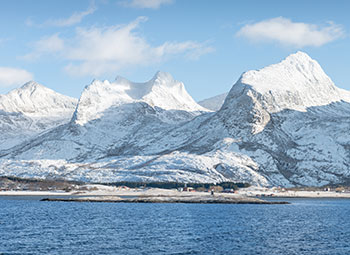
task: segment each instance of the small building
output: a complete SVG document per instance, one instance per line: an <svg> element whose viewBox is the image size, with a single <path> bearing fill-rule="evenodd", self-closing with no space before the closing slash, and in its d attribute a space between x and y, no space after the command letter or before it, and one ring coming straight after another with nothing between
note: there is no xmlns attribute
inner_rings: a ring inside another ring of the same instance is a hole
<svg viewBox="0 0 350 255"><path fill-rule="evenodd" d="M235 193L235 190L231 188L226 188L221 192L226 193Z"/></svg>
<svg viewBox="0 0 350 255"><path fill-rule="evenodd" d="M195 191L193 187L185 187L184 186L183 191L191 192L194 192Z"/></svg>

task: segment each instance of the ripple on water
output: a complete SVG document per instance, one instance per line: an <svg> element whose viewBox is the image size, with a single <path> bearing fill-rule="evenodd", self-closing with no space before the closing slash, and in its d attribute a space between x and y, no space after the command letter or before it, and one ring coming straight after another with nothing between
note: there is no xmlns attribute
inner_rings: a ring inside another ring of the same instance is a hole
<svg viewBox="0 0 350 255"><path fill-rule="evenodd" d="M131 204L40 202L36 200L20 199L0 199L0 253L71 254L182 254L301 254L350 254L350 223L349 218L350 200L334 199L303 199L291 200L292 205L252 205L212 204Z"/></svg>

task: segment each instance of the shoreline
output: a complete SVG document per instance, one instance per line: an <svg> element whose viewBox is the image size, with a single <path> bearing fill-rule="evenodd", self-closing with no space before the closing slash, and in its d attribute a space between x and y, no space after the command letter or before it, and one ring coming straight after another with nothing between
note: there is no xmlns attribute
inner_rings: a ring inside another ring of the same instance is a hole
<svg viewBox="0 0 350 255"><path fill-rule="evenodd" d="M303 190L286 190L284 191L279 189L271 188L272 189L264 188L251 187L244 189L240 189L237 194L251 197L264 198L311 198L309 199L316 198L335 198L350 199L350 193L346 192L326 191L321 191L317 190L313 191Z"/></svg>
<svg viewBox="0 0 350 255"><path fill-rule="evenodd" d="M187 199L198 200L203 199L210 200L210 198L233 199L249 199L247 200L256 199L260 200L274 198L278 199L299 198L309 199L326 198L335 198L350 199L350 193L345 192L325 191L282 190L274 188L268 188L252 187L240 189L234 193L223 193L215 192L215 196L211 196L209 192L197 192L179 191L175 189L145 188L125 188L102 185L86 185L87 189L81 190L74 190L67 192L62 190L48 191L0 191L0 197L8 197L12 196L17 197L23 196L42 197L59 197L63 199L62 197L80 198L85 197L103 198L108 197L117 197L128 200L137 198L140 199L156 198L159 200L168 198L174 200L179 199L184 202Z"/></svg>
<svg viewBox="0 0 350 255"><path fill-rule="evenodd" d="M89 197L84 197L80 198L67 198L69 199L61 198L44 198L39 201L58 202L86 202L90 203L93 202L102 203L100 202L107 203L177 203L200 204L290 204L289 202L283 201L267 201L259 199L255 199L253 200L249 198L231 199L224 198L218 197L205 197L190 199L185 199L177 197L168 197L160 199L158 197L144 198L140 197L136 198L122 198L116 197L112 198L108 197L101 197L97 198Z"/></svg>
<svg viewBox="0 0 350 255"><path fill-rule="evenodd" d="M72 196L73 194L73 193L62 191L0 191L0 197L2 196L6 197L4 196Z"/></svg>
<svg viewBox="0 0 350 255"><path fill-rule="evenodd" d="M225 204L287 204L287 202L279 201L266 201L260 198L232 193L216 193L212 195L208 192L193 192L181 191L174 189L161 189L157 188L137 189L121 188L99 185L91 185L89 190L80 190L68 192L58 191L12 191L0 192L0 197L3 196L29 197L30 196L39 198L40 201L81 202L98 202L121 203L180 203Z"/></svg>

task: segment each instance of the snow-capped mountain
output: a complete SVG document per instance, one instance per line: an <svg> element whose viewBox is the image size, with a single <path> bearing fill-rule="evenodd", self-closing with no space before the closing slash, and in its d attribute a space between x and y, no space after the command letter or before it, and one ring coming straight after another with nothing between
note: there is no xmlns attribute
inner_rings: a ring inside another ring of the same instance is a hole
<svg viewBox="0 0 350 255"><path fill-rule="evenodd" d="M216 96L205 99L198 102L198 104L205 108L210 110L213 111L217 111L220 109L224 102L226 97L227 97L228 93L224 93Z"/></svg>
<svg viewBox="0 0 350 255"><path fill-rule="evenodd" d="M159 73L147 83L133 83L123 78L117 78L115 82L95 81L84 90L71 121L10 149L2 152L0 163L0 174L30 177L52 177L109 182L124 180L133 181L166 181L197 182L237 181L266 186L275 185L287 186L304 185L312 186L333 183L348 183L350 179L350 92L337 88L315 60L311 59L307 54L300 52L291 55L281 62L261 69L245 72L233 86L220 109L215 112L207 112L188 95L180 82L176 82L169 74Z"/></svg>
<svg viewBox="0 0 350 255"><path fill-rule="evenodd" d="M69 121L76 107L77 100L60 94L33 81L27 83L20 88L11 91L5 95L0 95L0 128L1 132L0 137L0 149L5 149L13 146L35 135Z"/></svg>
<svg viewBox="0 0 350 255"><path fill-rule="evenodd" d="M257 71L256 70L245 72L229 94L231 98L242 91L248 89L262 96L259 100L269 112L278 112L287 109L291 109L299 111L306 111L307 107L325 105L343 100L350 101L349 92L337 88L328 76L324 72L318 63L303 52L297 52L296 54L292 54L280 63L269 66Z"/></svg>
<svg viewBox="0 0 350 255"><path fill-rule="evenodd" d="M134 83L122 77L118 76L115 81L111 83L107 80L103 81L96 80L91 84L85 88L79 100L78 106L74 114L74 122L81 125L86 123L95 119L99 119L108 109L130 104L140 104L144 103L155 110L160 109L168 111L180 111L194 113L208 110L197 104L187 92L184 87L183 83L175 80L169 73L161 72L157 72L151 80L145 83Z"/></svg>
<svg viewBox="0 0 350 255"><path fill-rule="evenodd" d="M148 83L133 83L123 78L119 77L113 82L95 80L85 88L81 96L71 121L65 125L59 127L15 148L8 153L7 158L26 159L61 159L75 161L95 160L122 154L126 155L137 155L147 143L154 140L158 135L165 134L179 125L207 111L206 109L200 106L189 96L184 87L183 83L174 80L169 73L158 72Z"/></svg>
<svg viewBox="0 0 350 255"><path fill-rule="evenodd" d="M238 151L253 160L256 165L255 171L265 178L271 184L288 186L289 185L319 185L346 182L350 174L349 168L350 158L349 150L350 140L349 132L350 128L350 92L337 88L330 79L323 71L317 62L304 53L299 52L288 57L279 64L272 65L257 71L251 71L244 73L232 88L219 112L211 118L208 125L220 130L224 129L230 139L229 146L238 146ZM210 140L201 139L202 146L210 146ZM224 163L226 172L237 167ZM212 129L209 133L219 133Z"/></svg>

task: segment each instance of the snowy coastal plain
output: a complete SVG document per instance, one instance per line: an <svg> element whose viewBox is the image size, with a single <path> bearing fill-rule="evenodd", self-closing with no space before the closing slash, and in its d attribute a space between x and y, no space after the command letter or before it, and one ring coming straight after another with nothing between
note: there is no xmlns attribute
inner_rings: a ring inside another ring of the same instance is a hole
<svg viewBox="0 0 350 255"><path fill-rule="evenodd" d="M68 191L59 190L51 191L0 191L0 196L23 196L54 197L69 197L73 199L79 199L92 201L95 200L115 200L123 198L148 198L162 202L173 199L181 199L186 202L186 200L194 200L207 199L213 197L210 192L211 191L181 191L177 189L145 188L135 188L121 187L91 184L81 186L80 189ZM248 188L242 188L232 193L227 193L215 192L214 197L219 198L235 199L238 201L259 201L248 199L251 198L258 198L263 199L271 197L276 198L345 198L350 199L350 192L342 192L319 190L293 190L277 188L273 188L255 187L253 186Z"/></svg>
<svg viewBox="0 0 350 255"><path fill-rule="evenodd" d="M121 181L166 182L206 182L211 183L227 181L249 183L255 186L266 187L322 186L333 184L348 184L350 177L350 92L337 88L318 63L303 52L296 52L279 63L261 69L245 72L234 85L223 101L221 96L207 102L211 109L207 109L194 101L186 91L183 83L176 80L168 73L158 71L152 79L144 83L135 83L121 77L112 82L95 80L84 89L79 100L66 97L33 82L0 97L0 175L27 178L74 180L88 182L108 183Z"/></svg>

